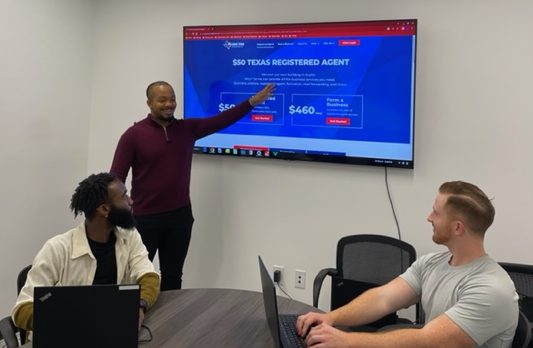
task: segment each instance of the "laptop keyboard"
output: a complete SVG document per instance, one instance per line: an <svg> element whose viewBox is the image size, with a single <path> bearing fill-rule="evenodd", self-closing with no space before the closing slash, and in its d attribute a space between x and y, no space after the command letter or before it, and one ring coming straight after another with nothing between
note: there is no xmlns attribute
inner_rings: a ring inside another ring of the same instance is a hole
<svg viewBox="0 0 533 348"><path fill-rule="evenodd" d="M296 321L299 315L279 315L280 326L282 327L282 331L285 336L288 340L291 348L295 347L298 348L303 348L307 347L303 338L299 336L296 330Z"/></svg>

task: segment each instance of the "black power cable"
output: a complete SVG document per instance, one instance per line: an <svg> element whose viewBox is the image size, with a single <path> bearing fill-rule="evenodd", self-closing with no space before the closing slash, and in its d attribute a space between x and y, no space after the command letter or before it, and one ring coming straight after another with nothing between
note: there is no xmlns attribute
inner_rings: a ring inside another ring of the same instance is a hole
<svg viewBox="0 0 533 348"><path fill-rule="evenodd" d="M395 210L393 202L391 197L388 180L388 171L386 166L384 167L385 173L385 180L386 188L393 215L397 229L398 235L398 239L401 240L402 240L400 228Z"/></svg>

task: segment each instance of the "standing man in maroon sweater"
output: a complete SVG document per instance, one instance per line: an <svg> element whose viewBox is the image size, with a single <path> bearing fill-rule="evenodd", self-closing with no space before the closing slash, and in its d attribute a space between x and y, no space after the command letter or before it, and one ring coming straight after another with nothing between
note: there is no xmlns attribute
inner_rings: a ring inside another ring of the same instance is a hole
<svg viewBox="0 0 533 348"><path fill-rule="evenodd" d="M236 106L212 117L191 119L175 119L176 99L172 86L163 80L149 84L146 92L150 115L127 129L118 142L110 172L125 182L129 169L132 168L132 180L131 197L133 201L133 209L137 222L137 228L152 260L158 250L161 275L161 290L180 289L182 282L182 271L189 245L194 218L192 214L189 189L192 156L195 140L223 129L239 120L255 107L271 96L275 88L273 84L269 84L252 97Z"/></svg>

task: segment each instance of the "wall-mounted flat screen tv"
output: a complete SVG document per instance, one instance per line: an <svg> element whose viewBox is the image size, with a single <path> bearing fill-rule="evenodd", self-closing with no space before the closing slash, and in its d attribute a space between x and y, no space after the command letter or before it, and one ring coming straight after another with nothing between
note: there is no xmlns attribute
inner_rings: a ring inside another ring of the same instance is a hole
<svg viewBox="0 0 533 348"><path fill-rule="evenodd" d="M195 145L195 153L245 157L332 162L410 168L414 166L414 122L417 19L394 20L320 23L187 26L183 28L184 73L184 118L208 117L227 109L250 97L268 83L273 82L277 87L274 95L235 124L217 133L198 140Z"/></svg>

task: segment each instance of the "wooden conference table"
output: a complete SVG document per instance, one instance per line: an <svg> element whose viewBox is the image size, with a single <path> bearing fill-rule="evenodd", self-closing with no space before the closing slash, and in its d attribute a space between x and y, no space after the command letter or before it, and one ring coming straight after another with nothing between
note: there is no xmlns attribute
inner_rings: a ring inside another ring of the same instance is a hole
<svg viewBox="0 0 533 348"><path fill-rule="evenodd" d="M251 291L231 289L187 289L162 292L155 306L148 312L144 322L152 331L153 341L139 344L140 348L158 347L275 347L266 322L262 293ZM278 297L278 306L280 314L298 314L317 309L309 305L282 297Z"/></svg>
<svg viewBox="0 0 533 348"><path fill-rule="evenodd" d="M139 348L165 347L180 348L193 347L197 348L212 347L243 347L252 348L275 347L266 321L262 293L258 292L242 290L209 288L210 289L187 289L162 292L155 306L147 313L144 324L149 327L152 333L152 341L139 343ZM278 307L280 314L301 314L318 309L309 305L282 297L278 297ZM147 333L143 327L139 338L145 338ZM31 347L31 342L21 346L25 348Z"/></svg>

